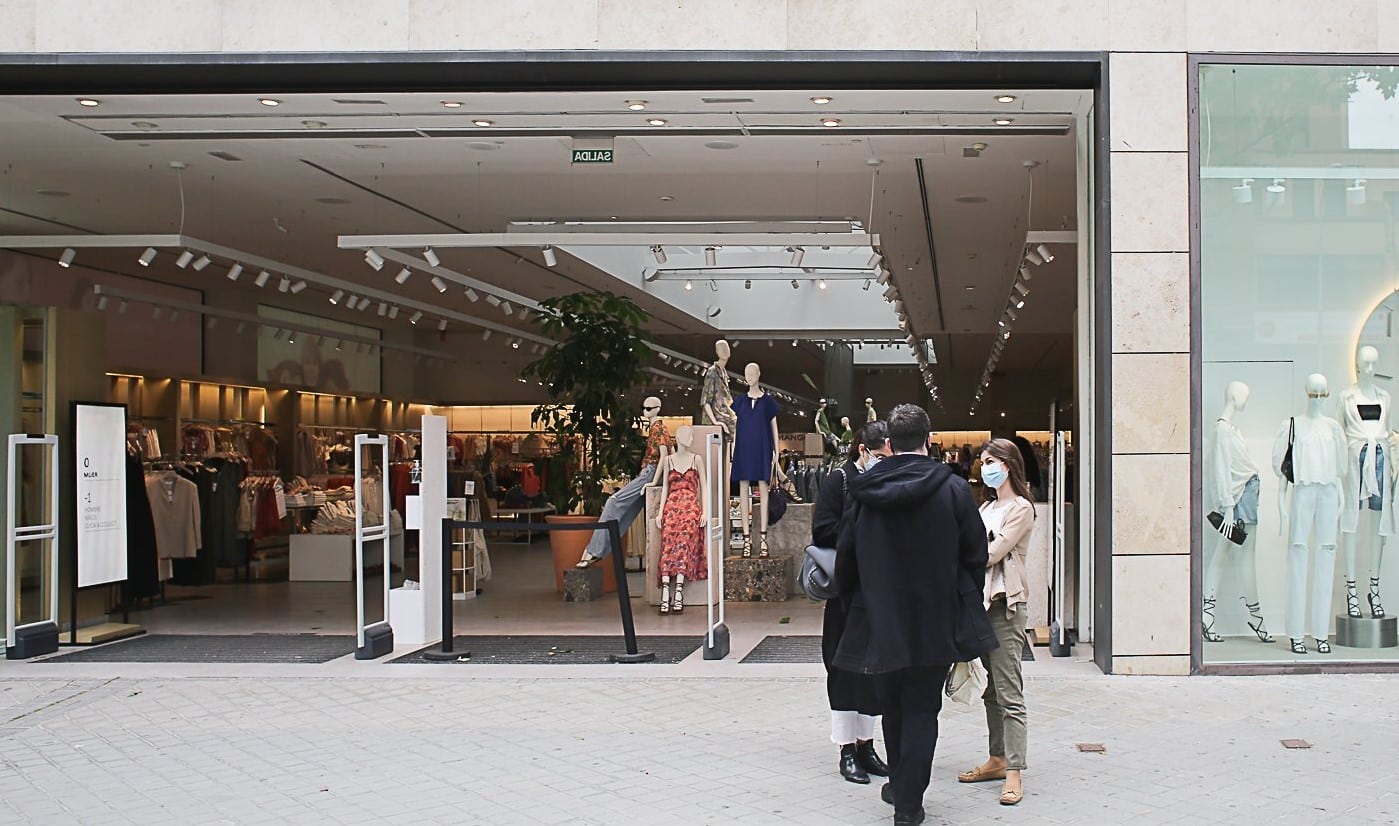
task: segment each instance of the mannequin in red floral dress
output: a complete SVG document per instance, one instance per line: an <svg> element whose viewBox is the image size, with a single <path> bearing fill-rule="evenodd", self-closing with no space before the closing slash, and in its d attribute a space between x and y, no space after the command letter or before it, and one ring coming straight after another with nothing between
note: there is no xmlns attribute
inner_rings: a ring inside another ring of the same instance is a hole
<svg viewBox="0 0 1399 826"><path fill-rule="evenodd" d="M662 546L658 566L659 581L662 588L660 613L681 613L683 609L683 586L687 579L707 579L708 563L704 538L706 516L710 511L709 492L705 482L703 463L692 451L694 433L690 426L681 426L674 435L678 451L664 460L661 467L662 485L660 513L656 520L662 534ZM671 585L672 577L675 585L672 596Z"/></svg>

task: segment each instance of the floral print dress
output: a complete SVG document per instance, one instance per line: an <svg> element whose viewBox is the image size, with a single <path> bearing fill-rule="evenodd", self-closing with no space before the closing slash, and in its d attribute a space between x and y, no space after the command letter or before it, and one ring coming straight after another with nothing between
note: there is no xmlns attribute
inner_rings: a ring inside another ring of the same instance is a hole
<svg viewBox="0 0 1399 826"><path fill-rule="evenodd" d="M667 470L667 496L663 506L662 546L658 567L658 577L682 576L688 581L707 579L708 572L703 530L704 524L699 482L700 476L693 465L681 473L670 463Z"/></svg>

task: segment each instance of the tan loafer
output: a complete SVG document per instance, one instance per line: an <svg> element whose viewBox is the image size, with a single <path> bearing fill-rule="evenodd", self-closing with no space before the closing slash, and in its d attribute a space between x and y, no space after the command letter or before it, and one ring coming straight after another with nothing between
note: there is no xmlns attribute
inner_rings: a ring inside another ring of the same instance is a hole
<svg viewBox="0 0 1399 826"><path fill-rule="evenodd" d="M1004 806L1012 806L1017 805L1023 800L1023 792L1015 790L1003 790L999 798L1000 804Z"/></svg>
<svg viewBox="0 0 1399 826"><path fill-rule="evenodd" d="M1004 780L1006 777L1006 769L1002 768L989 770L983 770L980 766L962 773L958 775L958 781L962 783L976 783L997 780Z"/></svg>

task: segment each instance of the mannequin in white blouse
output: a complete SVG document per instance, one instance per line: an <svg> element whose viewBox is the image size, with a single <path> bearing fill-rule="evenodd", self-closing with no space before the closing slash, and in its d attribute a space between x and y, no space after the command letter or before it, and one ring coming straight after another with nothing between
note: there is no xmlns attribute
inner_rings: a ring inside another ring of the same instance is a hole
<svg viewBox="0 0 1399 826"><path fill-rule="evenodd" d="M1288 602L1284 621L1293 654L1306 654L1305 637L1310 631L1317 653L1329 653L1330 606L1335 567L1335 554L1342 507L1354 507L1342 501L1342 482L1348 470L1349 454L1345 433L1337 421L1323 413L1329 393L1326 377L1315 373L1306 379L1307 413L1281 423L1274 445L1272 466L1280 481L1279 513L1286 509L1288 484L1280 469L1292 431L1294 487L1287 514L1289 543L1287 560ZM1309 556L1311 562L1310 599L1307 585Z"/></svg>
<svg viewBox="0 0 1399 826"><path fill-rule="evenodd" d="M1224 562L1231 555L1240 555L1243 568L1240 598L1249 614L1248 624L1260 641L1266 643L1274 641L1267 629L1261 612L1256 573L1256 556L1259 479L1259 469L1250 456L1242 435L1233 422L1235 414L1246 407L1250 394L1248 384L1233 380L1226 387L1224 409L1216 420L1212 456L1213 462L1211 482L1207 489L1207 506L1211 512L1219 512L1223 518L1213 542L1207 542L1202 613L1203 638L1208 642L1219 642L1224 638L1213 630L1216 596ZM1237 521L1243 522L1247 535L1242 545L1236 546L1228 539L1229 527Z"/></svg>
<svg viewBox="0 0 1399 826"><path fill-rule="evenodd" d="M1378 618L1386 616L1380 598L1380 575L1387 537L1397 532L1392 504L1392 489L1395 483L1396 457L1391 445L1389 418L1391 395L1374 381L1379 354L1375 347L1366 345L1359 348L1356 359L1357 382L1340 395L1337 414L1347 439L1349 456L1341 523L1346 582L1345 589L1347 614L1355 619L1362 616L1357 590L1357 538L1361 533L1374 552L1371 558L1368 603L1372 617ZM1372 510L1369 503L1376 496L1381 504L1378 511ZM1379 469L1377 455L1382 455L1385 467ZM1381 490L1380 475L1390 490Z"/></svg>

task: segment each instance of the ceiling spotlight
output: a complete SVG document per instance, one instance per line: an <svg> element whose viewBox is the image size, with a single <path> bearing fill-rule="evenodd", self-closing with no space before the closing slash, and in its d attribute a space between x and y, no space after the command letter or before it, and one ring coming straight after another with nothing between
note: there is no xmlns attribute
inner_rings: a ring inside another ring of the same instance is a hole
<svg viewBox="0 0 1399 826"><path fill-rule="evenodd" d="M420 322L423 317L423 311L416 311L410 316L409 320L410 324L416 325Z"/></svg>
<svg viewBox="0 0 1399 826"><path fill-rule="evenodd" d="M261 288L266 286L271 277L271 273L263 269L255 279L255 285Z"/></svg>
<svg viewBox="0 0 1399 826"><path fill-rule="evenodd" d="M385 261L375 248L369 248L365 254L365 261L376 271L382 270Z"/></svg>
<svg viewBox="0 0 1399 826"><path fill-rule="evenodd" d="M1008 340L1011 336L1011 330L1006 330L1002 335L1002 339Z"/></svg>
<svg viewBox="0 0 1399 826"><path fill-rule="evenodd" d="M485 119L476 119L472 121L475 126L484 128L494 125L493 121Z"/></svg>
<svg viewBox="0 0 1399 826"><path fill-rule="evenodd" d="M411 269L407 267L403 267L395 277L395 282L401 285L406 283L411 277L412 273Z"/></svg>
<svg viewBox="0 0 1399 826"><path fill-rule="evenodd" d="M1015 95L1007 94L997 95L995 99L998 103L1012 103L1017 99Z"/></svg>
<svg viewBox="0 0 1399 826"><path fill-rule="evenodd" d="M689 291L693 290L693 284L692 280L686 280L684 284L684 289Z"/></svg>
<svg viewBox="0 0 1399 826"><path fill-rule="evenodd" d="M829 96L815 96L809 99L813 104L820 105L825 105L832 102L833 98Z"/></svg>
<svg viewBox="0 0 1399 826"><path fill-rule="evenodd" d="M76 100L81 106L88 107L96 107L100 105L100 101L92 98L80 98Z"/></svg>
<svg viewBox="0 0 1399 826"><path fill-rule="evenodd" d="M291 281L289 277L284 274L279 281L278 292L285 293L289 292L291 285Z"/></svg>
<svg viewBox="0 0 1399 826"><path fill-rule="evenodd" d="M714 306L706 307L706 316L711 319L715 318L721 314L722 308Z"/></svg>
<svg viewBox="0 0 1399 826"><path fill-rule="evenodd" d="M1363 205L1366 201L1366 181L1363 179L1356 179L1351 186L1346 188L1346 199L1348 204L1355 205Z"/></svg>
<svg viewBox="0 0 1399 826"><path fill-rule="evenodd" d="M795 348L796 347L798 346L798 341L797 339L793 339L791 343L791 346Z"/></svg>
<svg viewBox="0 0 1399 826"><path fill-rule="evenodd" d="M347 308L352 310L356 308L358 303L358 296L354 294L351 294L345 304Z"/></svg>
<svg viewBox="0 0 1399 826"><path fill-rule="evenodd" d="M363 311L367 309L372 303L370 298L366 297L361 297L358 304L357 308L359 311Z"/></svg>
<svg viewBox="0 0 1399 826"><path fill-rule="evenodd" d="M752 282L751 279L745 279L744 286L745 290L751 290L752 286Z"/></svg>
<svg viewBox="0 0 1399 826"><path fill-rule="evenodd" d="M331 304L336 305L343 299L344 295L343 289L336 289L328 299Z"/></svg>
<svg viewBox="0 0 1399 826"><path fill-rule="evenodd" d="M432 267L436 267L440 266L440 260L438 256L432 248L429 246L424 248L423 256L424 260Z"/></svg>
<svg viewBox="0 0 1399 826"><path fill-rule="evenodd" d="M1012 322L1018 320L1018 314L1015 308L1011 308L1006 311L1006 314Z"/></svg>
<svg viewBox="0 0 1399 826"><path fill-rule="evenodd" d="M343 351L344 341L342 340L337 340L335 347L336 352Z"/></svg>
<svg viewBox="0 0 1399 826"><path fill-rule="evenodd" d="M864 282L863 287L862 286L863 291L869 291L871 287L871 279L866 278Z"/></svg>
<svg viewBox="0 0 1399 826"><path fill-rule="evenodd" d="M512 316L514 311L510 301L503 301L499 307L506 316Z"/></svg>
<svg viewBox="0 0 1399 826"><path fill-rule="evenodd" d="M1253 197L1252 185L1255 179L1249 178L1244 178L1239 185L1232 187L1232 193L1235 203L1242 204L1252 203Z"/></svg>
<svg viewBox="0 0 1399 826"><path fill-rule="evenodd" d="M445 108L454 109L462 107L462 102L454 100L445 100L441 102Z"/></svg>
<svg viewBox="0 0 1399 826"><path fill-rule="evenodd" d="M1018 271L1018 274L1023 281L1027 282L1033 278L1033 271L1028 266L1022 265Z"/></svg>
<svg viewBox="0 0 1399 826"><path fill-rule="evenodd" d="M707 246L704 251L706 266L713 267L717 265L717 248L713 246Z"/></svg>
<svg viewBox="0 0 1399 826"><path fill-rule="evenodd" d="M1003 117L997 117L993 119L993 124L1000 126L1006 126L1010 125L1014 122L1013 118L1001 116Z"/></svg>
<svg viewBox="0 0 1399 826"><path fill-rule="evenodd" d="M647 121L650 126L659 127L667 125L668 121L662 118L651 118Z"/></svg>
<svg viewBox="0 0 1399 826"><path fill-rule="evenodd" d="M73 248L66 248L63 252L58 260L58 265L64 268L70 268L77 254Z"/></svg>
<svg viewBox="0 0 1399 826"><path fill-rule="evenodd" d="M841 126L841 119L833 118L825 118L821 121L823 126L830 128L835 128Z"/></svg>
<svg viewBox="0 0 1399 826"><path fill-rule="evenodd" d="M519 349L522 342L518 339L511 339L510 345L512 349Z"/></svg>
<svg viewBox="0 0 1399 826"><path fill-rule="evenodd" d="M1023 298L1019 300L1015 305L1017 309L1023 309L1026 303Z"/></svg>
<svg viewBox="0 0 1399 826"><path fill-rule="evenodd" d="M467 287L464 294L471 303L476 303L480 298L479 294L472 287Z"/></svg>
<svg viewBox="0 0 1399 826"><path fill-rule="evenodd" d="M1025 255L1025 260L1037 266L1044 264L1045 260L1037 251L1032 249L1027 251Z"/></svg>
<svg viewBox="0 0 1399 826"><path fill-rule="evenodd" d="M709 286L712 292L718 292L717 284L712 278L709 282Z"/></svg>
<svg viewBox="0 0 1399 826"><path fill-rule="evenodd" d="M211 259L206 255L202 255L192 263L192 268L196 271L201 271L211 264Z"/></svg>
<svg viewBox="0 0 1399 826"><path fill-rule="evenodd" d="M651 251L658 264L665 264L667 261L667 256L662 246L658 245L652 245Z"/></svg>
<svg viewBox="0 0 1399 826"><path fill-rule="evenodd" d="M494 307L498 307L501 303L501 299L496 296L491 294L487 294L486 299L487 303Z"/></svg>
<svg viewBox="0 0 1399 826"><path fill-rule="evenodd" d="M491 336L492 332L490 329L484 329L482 333L482 337L481 337L483 341L489 340Z"/></svg>
<svg viewBox="0 0 1399 826"><path fill-rule="evenodd" d="M445 293L448 288L447 283L439 276L434 275L431 279L431 285L441 293Z"/></svg>
<svg viewBox="0 0 1399 826"><path fill-rule="evenodd" d="M237 281L244 269L243 265L241 263L235 262L230 268L227 274L228 281Z"/></svg>
<svg viewBox="0 0 1399 826"><path fill-rule="evenodd" d="M543 258L547 266L554 267L557 265L557 260L553 247L545 245L542 249Z"/></svg>
<svg viewBox="0 0 1399 826"><path fill-rule="evenodd" d="M791 287L795 290L799 289L799 283L796 279L792 279L790 282Z"/></svg>
<svg viewBox="0 0 1399 826"><path fill-rule="evenodd" d="M827 283L825 279L818 279L817 284L818 289L823 290L827 289Z"/></svg>
<svg viewBox="0 0 1399 826"><path fill-rule="evenodd" d="M388 306L386 302L380 301L378 305L377 311L378 317L386 317L388 312Z"/></svg>
<svg viewBox="0 0 1399 826"><path fill-rule="evenodd" d="M1051 262L1054 260L1054 256L1049 248L1044 244L1039 244L1035 250L1045 263Z"/></svg>
<svg viewBox="0 0 1399 826"><path fill-rule="evenodd" d="M176 260L176 266L183 269L187 267L193 259L194 257L193 253L188 250L183 250Z"/></svg>
<svg viewBox="0 0 1399 826"><path fill-rule="evenodd" d="M805 253L803 247L787 247L786 251L791 254L791 266L796 267L800 267L804 258Z"/></svg>
<svg viewBox="0 0 1399 826"><path fill-rule="evenodd" d="M152 309L152 316L153 320L160 320L162 316L163 312L163 308L159 306L154 306Z"/></svg>
<svg viewBox="0 0 1399 826"><path fill-rule="evenodd" d="M1275 203L1280 203L1284 200L1286 191L1285 184L1285 179L1278 178L1274 178L1272 184L1267 187L1266 190L1271 201Z"/></svg>
<svg viewBox="0 0 1399 826"><path fill-rule="evenodd" d="M119 301L118 310L118 314L125 314L128 309L128 305L127 301L123 299Z"/></svg>
<svg viewBox="0 0 1399 826"><path fill-rule="evenodd" d="M272 107L280 106L281 101L277 99L267 98L260 98L259 103L265 106Z"/></svg>
<svg viewBox="0 0 1399 826"><path fill-rule="evenodd" d="M389 310L388 314L388 318L392 320L396 319L399 315L400 309L398 305L392 305Z"/></svg>
<svg viewBox="0 0 1399 826"><path fill-rule="evenodd" d="M447 329L448 323L445 318L438 321L437 328L439 332L445 332Z"/></svg>
<svg viewBox="0 0 1399 826"><path fill-rule="evenodd" d="M876 279L881 286L887 286L892 276L891 272L881 267L878 273ZM877 258L872 258L872 260L877 260Z"/></svg>
<svg viewBox="0 0 1399 826"><path fill-rule="evenodd" d="M641 111L646 109L648 101L644 100L627 100L626 103L628 109L632 111Z"/></svg>
<svg viewBox="0 0 1399 826"><path fill-rule="evenodd" d="M1017 282L1014 287L1014 292L1023 297L1028 295L1029 289L1027 285L1022 282Z"/></svg>
<svg viewBox="0 0 1399 826"><path fill-rule="evenodd" d="M97 302L97 311L106 311L109 301L106 295L99 295Z"/></svg>

